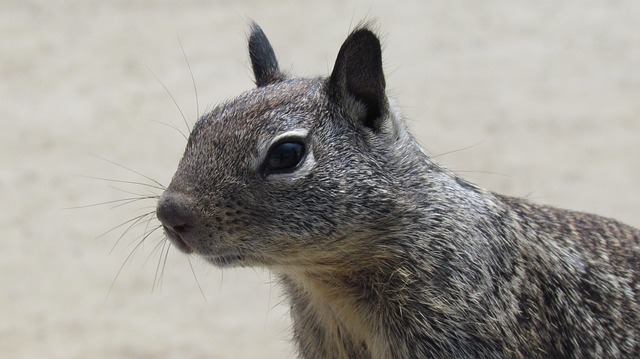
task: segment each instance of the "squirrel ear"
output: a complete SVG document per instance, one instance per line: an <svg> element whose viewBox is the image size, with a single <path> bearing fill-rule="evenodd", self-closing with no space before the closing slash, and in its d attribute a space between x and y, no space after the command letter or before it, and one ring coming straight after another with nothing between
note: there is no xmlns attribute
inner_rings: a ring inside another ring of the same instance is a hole
<svg viewBox="0 0 640 359"><path fill-rule="evenodd" d="M255 82L258 87L264 86L284 80L285 76L279 69L278 63L273 49L262 29L255 22L251 24L251 32L248 41L249 54L255 78Z"/></svg>
<svg viewBox="0 0 640 359"><path fill-rule="evenodd" d="M384 116L387 110L387 102L385 92L385 80L382 65L381 45L379 40L373 32L364 26L352 32L340 48L332 73L329 80L329 85L340 101L344 104L353 108L353 100L362 105L353 112L361 123L375 131L379 131Z"/></svg>

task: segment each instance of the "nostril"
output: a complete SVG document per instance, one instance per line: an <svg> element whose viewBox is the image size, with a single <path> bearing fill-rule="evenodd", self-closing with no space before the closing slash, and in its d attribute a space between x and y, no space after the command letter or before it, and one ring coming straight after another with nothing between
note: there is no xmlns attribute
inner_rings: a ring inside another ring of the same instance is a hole
<svg viewBox="0 0 640 359"><path fill-rule="evenodd" d="M180 193L165 192L158 202L156 210L156 216L163 226L167 236L178 249L186 253L193 253L192 244L188 244L193 240L193 233L192 231L194 220L190 198Z"/></svg>
<svg viewBox="0 0 640 359"><path fill-rule="evenodd" d="M190 200L185 196L181 194L171 193L165 192L158 202L156 210L156 215L158 219L165 227L170 228L177 233L184 233L193 224L193 217L192 212L190 209Z"/></svg>

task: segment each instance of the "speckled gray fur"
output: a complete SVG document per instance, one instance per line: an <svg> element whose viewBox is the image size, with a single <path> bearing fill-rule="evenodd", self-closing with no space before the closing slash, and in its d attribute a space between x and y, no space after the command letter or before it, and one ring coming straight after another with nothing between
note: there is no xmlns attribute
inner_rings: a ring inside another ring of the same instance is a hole
<svg viewBox="0 0 640 359"><path fill-rule="evenodd" d="M378 38L365 24L355 30L343 44L329 78L295 78L281 72L270 44L258 26L253 24L249 47L257 87L215 108L197 122L173 180L158 203L157 213L171 241L184 252L199 255L218 266L263 266L278 274L291 307L294 337L300 357L308 358L640 358L639 269L640 231L611 219L547 207L481 190L433 162L410 135L392 101L387 99ZM263 163L274 137L304 134L305 157L292 172L280 174L265 172Z"/></svg>

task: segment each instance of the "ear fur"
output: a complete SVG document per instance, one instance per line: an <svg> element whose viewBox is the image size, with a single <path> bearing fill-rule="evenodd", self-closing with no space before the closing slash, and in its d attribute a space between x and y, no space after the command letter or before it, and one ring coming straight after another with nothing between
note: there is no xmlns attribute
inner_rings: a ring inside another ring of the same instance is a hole
<svg viewBox="0 0 640 359"><path fill-rule="evenodd" d="M339 51L329 82L330 87L344 105L349 106L349 102L354 100L362 106L364 110L355 111L357 119L365 126L376 132L381 128L383 118L388 109L387 101L385 93L385 81L382 64L381 45L376 35L365 25L353 31L344 42Z"/></svg>
<svg viewBox="0 0 640 359"><path fill-rule="evenodd" d="M260 27L254 21L251 25L251 32L248 41L248 48L256 85L261 87L281 81L285 79L285 75L280 71L274 51L266 36Z"/></svg>

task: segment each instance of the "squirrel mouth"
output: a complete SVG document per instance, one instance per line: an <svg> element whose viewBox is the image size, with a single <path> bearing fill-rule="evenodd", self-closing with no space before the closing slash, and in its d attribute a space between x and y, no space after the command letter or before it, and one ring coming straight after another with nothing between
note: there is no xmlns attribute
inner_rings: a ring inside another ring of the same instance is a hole
<svg viewBox="0 0 640 359"><path fill-rule="evenodd" d="M166 226L162 225L166 236L174 247L175 247L180 251L186 254L191 254L195 253L212 264L219 267L228 267L240 264L246 260L245 255L242 254L235 251L224 251L221 253L212 253L214 254L197 252L196 249L189 245L187 237L189 237L188 228L183 226L175 227Z"/></svg>
<svg viewBox="0 0 640 359"><path fill-rule="evenodd" d="M189 254L193 253L194 251L187 243L182 237L179 232L171 228L172 227L163 226L164 231L167 237L174 246L179 250L184 253Z"/></svg>

